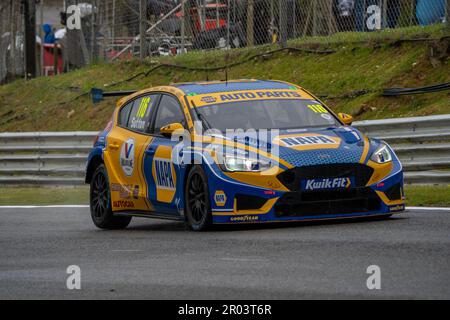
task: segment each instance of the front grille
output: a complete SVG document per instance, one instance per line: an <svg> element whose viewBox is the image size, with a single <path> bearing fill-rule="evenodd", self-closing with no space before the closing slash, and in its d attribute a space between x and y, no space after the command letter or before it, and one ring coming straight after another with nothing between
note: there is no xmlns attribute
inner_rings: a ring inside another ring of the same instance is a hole
<svg viewBox="0 0 450 320"><path fill-rule="evenodd" d="M261 208L267 201L267 199L261 197L255 196L245 195L241 194L237 194L235 197L236 201L236 207L238 211L245 210L257 210Z"/></svg>
<svg viewBox="0 0 450 320"><path fill-rule="evenodd" d="M277 202L275 206L275 214L279 217L286 217L293 216L297 217L306 216L316 216L333 214L360 213L380 210L380 200L374 191L370 188L354 188L352 189L325 191L289 192L283 195Z"/></svg>
<svg viewBox="0 0 450 320"><path fill-rule="evenodd" d="M280 182L284 184L290 191L300 191L301 180L311 179L332 178L344 178L355 177L355 183L354 187L358 188L365 187L369 181L374 171L374 169L368 166L361 164L332 164L328 165L323 165L300 167L290 169L282 173L277 176Z"/></svg>

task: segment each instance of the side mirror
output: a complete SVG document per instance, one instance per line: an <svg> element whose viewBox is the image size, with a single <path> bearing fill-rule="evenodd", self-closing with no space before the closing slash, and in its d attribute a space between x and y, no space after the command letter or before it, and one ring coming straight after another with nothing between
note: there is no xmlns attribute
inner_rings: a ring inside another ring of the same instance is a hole
<svg viewBox="0 0 450 320"><path fill-rule="evenodd" d="M175 131L180 130L184 130L184 126L180 123L172 123L170 124L165 126L161 128L160 129L160 134L164 136L170 137Z"/></svg>
<svg viewBox="0 0 450 320"><path fill-rule="evenodd" d="M352 116L344 113L339 113L338 116L339 120L345 124L347 125L351 125L352 124L354 120Z"/></svg>

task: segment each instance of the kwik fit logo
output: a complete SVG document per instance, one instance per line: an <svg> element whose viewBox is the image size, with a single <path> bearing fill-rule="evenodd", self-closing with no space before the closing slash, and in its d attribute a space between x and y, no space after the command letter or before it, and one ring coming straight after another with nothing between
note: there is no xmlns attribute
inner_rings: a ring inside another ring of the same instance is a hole
<svg viewBox="0 0 450 320"><path fill-rule="evenodd" d="M310 179L302 181L302 189L305 190L311 191L315 190L334 189L343 189L352 187L353 181L355 179L346 177L347 178L336 178L314 179Z"/></svg>

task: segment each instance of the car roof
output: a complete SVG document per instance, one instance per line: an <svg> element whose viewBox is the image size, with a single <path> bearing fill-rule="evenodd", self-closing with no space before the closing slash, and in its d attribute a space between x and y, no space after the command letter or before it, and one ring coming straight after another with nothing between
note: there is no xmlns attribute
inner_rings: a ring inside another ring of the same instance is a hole
<svg viewBox="0 0 450 320"><path fill-rule="evenodd" d="M300 88L290 83L288 83L277 81L256 80L250 79L252 80L234 80L226 82L225 81L205 82L182 83L170 85L183 91L187 95L192 94L196 94L200 95L205 94L218 93L222 92L262 90L285 89L294 89L296 90Z"/></svg>

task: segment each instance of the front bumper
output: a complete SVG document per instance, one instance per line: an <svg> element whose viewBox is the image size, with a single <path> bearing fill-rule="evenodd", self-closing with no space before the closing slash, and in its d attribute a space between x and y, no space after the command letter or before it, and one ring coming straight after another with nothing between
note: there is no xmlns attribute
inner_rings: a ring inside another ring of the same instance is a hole
<svg viewBox="0 0 450 320"><path fill-rule="evenodd" d="M228 177L221 179L216 175L210 181L210 188L213 223L217 224L238 223L253 223L322 220L350 218L386 215L400 212L405 209L405 204L403 190L403 174L400 162L394 162L389 174L375 182L372 178L377 174L376 170L367 175L367 179L359 178L359 184L352 188L339 190L303 191L291 187L284 190L278 190L242 183L242 181L234 181Z"/></svg>

